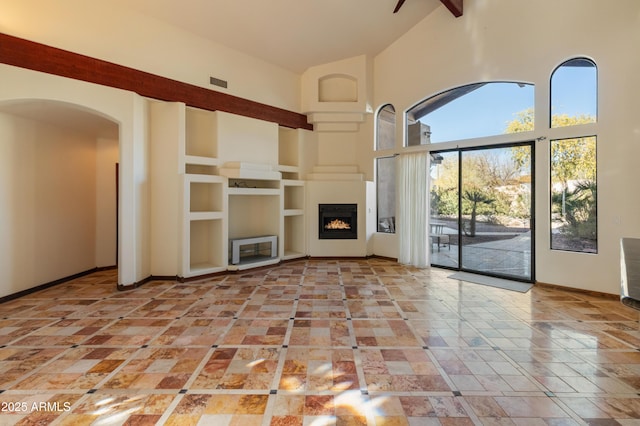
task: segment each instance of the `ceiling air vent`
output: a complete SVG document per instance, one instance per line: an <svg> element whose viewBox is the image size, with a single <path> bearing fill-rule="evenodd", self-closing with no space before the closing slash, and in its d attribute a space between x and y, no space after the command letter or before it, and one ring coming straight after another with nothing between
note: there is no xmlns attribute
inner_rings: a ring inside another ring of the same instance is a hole
<svg viewBox="0 0 640 426"><path fill-rule="evenodd" d="M224 80L213 77L210 77L210 84L220 87L225 88L229 87L228 86L228 82Z"/></svg>

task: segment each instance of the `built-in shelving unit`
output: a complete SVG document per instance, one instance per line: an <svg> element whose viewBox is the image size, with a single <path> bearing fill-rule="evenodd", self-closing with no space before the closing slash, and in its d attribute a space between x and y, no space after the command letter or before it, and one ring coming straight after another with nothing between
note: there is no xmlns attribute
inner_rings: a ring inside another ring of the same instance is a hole
<svg viewBox="0 0 640 426"><path fill-rule="evenodd" d="M282 196L283 228L283 249L281 256L286 260L305 256L305 217L304 213L305 199L305 185L303 180L282 180L282 188L283 192Z"/></svg>
<svg viewBox="0 0 640 426"><path fill-rule="evenodd" d="M285 260L293 259L306 256L305 187L305 183L302 179L301 160L303 153L301 142L301 133L297 129L279 128L278 153L279 169L282 174L282 239L280 256Z"/></svg>
<svg viewBox="0 0 640 426"><path fill-rule="evenodd" d="M229 270L240 270L278 263L283 260L305 256L305 182L301 179L300 156L300 129L279 128L277 124L217 111L213 112L183 106L181 119L184 123L184 140L180 145L180 168L182 179L183 224L182 247L182 276L188 278ZM254 246L247 244L239 258L232 259L232 248L243 242L269 237L269 248L264 242Z"/></svg>
<svg viewBox="0 0 640 426"><path fill-rule="evenodd" d="M219 272L225 270L227 265L225 241L226 241L227 203L225 191L226 183L225 179L219 176L191 174L184 174L183 178L184 234L184 245L185 253L182 273L184 277L189 277Z"/></svg>
<svg viewBox="0 0 640 426"><path fill-rule="evenodd" d="M184 123L184 141L180 148L180 166L183 182L182 189L183 199L182 264L181 275L186 278L220 272L227 269L227 209L226 179L218 175L219 163L217 156L218 150L218 141L216 137L216 116L210 112L183 106L181 116L176 118Z"/></svg>

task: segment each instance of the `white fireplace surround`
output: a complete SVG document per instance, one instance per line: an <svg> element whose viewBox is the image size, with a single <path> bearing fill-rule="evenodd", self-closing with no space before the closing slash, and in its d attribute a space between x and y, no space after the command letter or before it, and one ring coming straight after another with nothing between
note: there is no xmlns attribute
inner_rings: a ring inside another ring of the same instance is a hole
<svg viewBox="0 0 640 426"><path fill-rule="evenodd" d="M372 254L370 241L375 229L375 189L372 182L365 181L355 166L320 166L314 168L314 173L307 175L306 188L306 202L305 213L308 219L307 232L307 243L308 254L313 257L362 257ZM317 207L321 204L356 204L358 225L357 234L357 239L320 239L318 231L319 211Z"/></svg>

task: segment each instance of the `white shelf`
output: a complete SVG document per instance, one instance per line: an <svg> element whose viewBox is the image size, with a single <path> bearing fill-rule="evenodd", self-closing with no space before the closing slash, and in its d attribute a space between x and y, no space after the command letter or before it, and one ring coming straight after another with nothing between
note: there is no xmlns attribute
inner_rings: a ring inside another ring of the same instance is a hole
<svg viewBox="0 0 640 426"><path fill-rule="evenodd" d="M299 173L300 169L300 167L299 166L283 165L278 165L277 168L280 172L293 173Z"/></svg>
<svg viewBox="0 0 640 426"><path fill-rule="evenodd" d="M208 263L203 263L199 264L195 264L191 266L188 272L184 274L184 278L194 277L216 273L226 271L227 269L226 265L224 266L219 266Z"/></svg>
<svg viewBox="0 0 640 426"><path fill-rule="evenodd" d="M293 179L282 179L282 181L281 181L283 186L303 186L305 185L305 181L301 180Z"/></svg>
<svg viewBox="0 0 640 426"><path fill-rule="evenodd" d="M220 174L229 178L240 179L270 180L281 180L281 173L277 171L255 170L251 170L231 168L220 168Z"/></svg>
<svg viewBox="0 0 640 426"><path fill-rule="evenodd" d="M223 219L224 217L224 212L190 212L188 217L190 221L210 220L214 220Z"/></svg>
<svg viewBox="0 0 640 426"><path fill-rule="evenodd" d="M283 216L287 217L290 216L299 216L304 215L304 210L302 209L287 209L283 211Z"/></svg>
<svg viewBox="0 0 640 426"><path fill-rule="evenodd" d="M212 157L206 157L194 155L185 155L184 158L185 164L195 165L216 166L220 165L219 159Z"/></svg>
<svg viewBox="0 0 640 426"><path fill-rule="evenodd" d="M214 175L187 174L185 176L188 180L192 182L213 183L225 183L225 179L222 177Z"/></svg>
<svg viewBox="0 0 640 426"><path fill-rule="evenodd" d="M280 190L272 188L241 188L232 187L228 188L228 195L245 195L276 196L280 196Z"/></svg>
<svg viewBox="0 0 640 426"><path fill-rule="evenodd" d="M257 260L250 262L241 263L236 265L229 264L227 269L230 271L237 271L266 266L275 265L280 262L280 257L276 258L271 258L264 260Z"/></svg>

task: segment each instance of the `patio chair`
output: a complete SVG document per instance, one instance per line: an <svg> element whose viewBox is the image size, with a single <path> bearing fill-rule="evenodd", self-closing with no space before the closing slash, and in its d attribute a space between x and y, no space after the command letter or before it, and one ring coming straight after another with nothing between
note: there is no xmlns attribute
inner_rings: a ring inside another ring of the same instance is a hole
<svg viewBox="0 0 640 426"><path fill-rule="evenodd" d="M444 232L444 224L431 224L430 234L431 246L433 252L433 245L437 244L438 251L440 251L441 247L447 246L450 251L450 235L445 233Z"/></svg>

